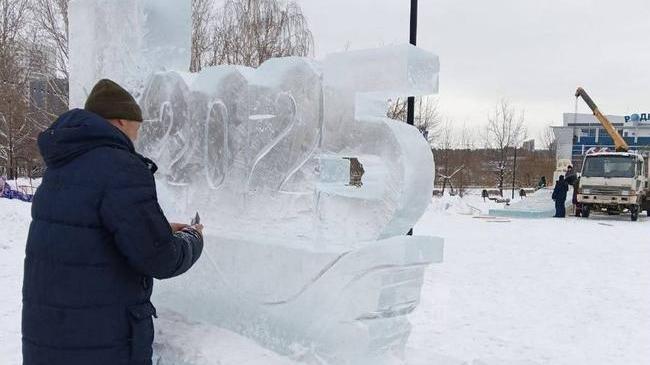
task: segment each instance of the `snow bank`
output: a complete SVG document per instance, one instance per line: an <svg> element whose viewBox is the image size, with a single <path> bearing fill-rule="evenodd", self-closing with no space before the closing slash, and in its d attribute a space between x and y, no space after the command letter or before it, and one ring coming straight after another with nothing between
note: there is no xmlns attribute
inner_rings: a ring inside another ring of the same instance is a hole
<svg viewBox="0 0 650 365"><path fill-rule="evenodd" d="M20 341L21 321L22 281L23 264L25 245L30 219L31 204L20 201L0 198L0 357L2 365L15 365L22 364L21 345Z"/></svg>
<svg viewBox="0 0 650 365"><path fill-rule="evenodd" d="M248 339L229 331L214 326L189 321L179 314L168 311L160 311L159 317L155 322L156 330L154 348L154 365L192 365L196 364L209 365L213 364L254 365L297 365L298 363L281 356L269 350L264 349Z"/></svg>
<svg viewBox="0 0 650 365"><path fill-rule="evenodd" d="M487 214L490 209L501 208L504 204L497 203L489 200L484 200L481 196L474 193L466 194L462 197L458 196L451 196L447 194L443 196L433 198L429 210L431 212L450 214L473 215L480 215Z"/></svg>

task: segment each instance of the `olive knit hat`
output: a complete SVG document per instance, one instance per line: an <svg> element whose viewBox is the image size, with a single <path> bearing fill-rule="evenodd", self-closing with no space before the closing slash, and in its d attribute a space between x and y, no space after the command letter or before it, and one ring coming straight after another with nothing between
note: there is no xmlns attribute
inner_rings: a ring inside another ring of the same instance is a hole
<svg viewBox="0 0 650 365"><path fill-rule="evenodd" d="M115 82L107 79L102 79L94 86L86 101L84 109L94 113L106 119L120 119L139 122L143 121L141 109L131 94Z"/></svg>

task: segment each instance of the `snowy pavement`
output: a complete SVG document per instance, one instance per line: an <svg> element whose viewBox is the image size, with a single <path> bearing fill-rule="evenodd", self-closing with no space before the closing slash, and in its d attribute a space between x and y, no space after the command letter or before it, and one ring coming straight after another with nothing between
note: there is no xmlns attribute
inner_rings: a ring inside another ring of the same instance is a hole
<svg viewBox="0 0 650 365"><path fill-rule="evenodd" d="M408 364L460 365L464 363L478 365L580 364L650 364L650 233L650 220L644 215L639 223L630 222L628 217L595 216L587 220L576 219L498 220L493 222L474 218L467 213L490 209L479 199L469 197L462 201L452 198L436 199L415 229L416 234L432 234L446 238L444 263L432 267L427 273L420 306L411 316L413 331L407 347ZM293 364L290 360L279 356L234 333L210 326L186 323L176 316L163 312L157 323L156 349L163 357L164 365L197 364ZM24 246L29 224L30 204L0 198L0 365L20 365L20 307Z"/></svg>
<svg viewBox="0 0 650 365"><path fill-rule="evenodd" d="M457 214L455 204L445 213L436 202L414 230L420 234L435 234L446 238L444 263L431 267L425 279L421 304L411 318L413 330L407 350L413 363L423 363L428 353L438 353L470 362L478 359L477 364L650 364L650 221L644 214L640 222L630 222L628 216L613 217L593 216L588 220L575 218L557 219L512 220L508 222L490 222ZM475 199L474 206L483 203Z"/></svg>

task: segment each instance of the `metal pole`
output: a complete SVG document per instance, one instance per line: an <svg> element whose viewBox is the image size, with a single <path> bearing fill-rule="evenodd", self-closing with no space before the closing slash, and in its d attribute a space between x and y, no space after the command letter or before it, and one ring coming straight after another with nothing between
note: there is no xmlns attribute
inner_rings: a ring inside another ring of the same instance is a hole
<svg viewBox="0 0 650 365"><path fill-rule="evenodd" d="M514 200L515 194L516 173L517 161L517 147L515 144L514 151L514 156L513 171L512 190L512 200Z"/></svg>
<svg viewBox="0 0 650 365"><path fill-rule="evenodd" d="M410 44L417 45L417 31L418 9L418 0L411 0L410 17ZM414 125L415 115L415 98L411 96L407 100L407 123L410 125ZM406 234L413 235L413 228Z"/></svg>
<svg viewBox="0 0 650 365"><path fill-rule="evenodd" d="M417 45L417 39L418 5L418 0L411 0L410 19L410 44ZM407 123L410 125L414 125L415 113L415 97L409 97L407 101Z"/></svg>

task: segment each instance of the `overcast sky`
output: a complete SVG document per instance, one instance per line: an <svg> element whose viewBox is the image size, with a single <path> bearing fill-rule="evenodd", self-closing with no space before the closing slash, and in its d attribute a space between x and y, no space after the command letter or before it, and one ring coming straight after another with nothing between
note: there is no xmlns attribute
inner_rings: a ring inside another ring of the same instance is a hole
<svg viewBox="0 0 650 365"><path fill-rule="evenodd" d="M546 124L562 124L562 112L573 112L575 105L574 90L580 85L585 87L604 113L618 115L650 112L650 0L471 0L420 0L418 45L439 55L441 60L440 107L444 115L459 125L479 126L486 121L487 115L499 99L505 97L519 108L525 109L529 136L537 138ZM341 50L349 43L352 50L408 42L409 0L298 0L309 21L316 43L316 56L320 58L330 52ZM578 111L589 112L582 101Z"/></svg>

